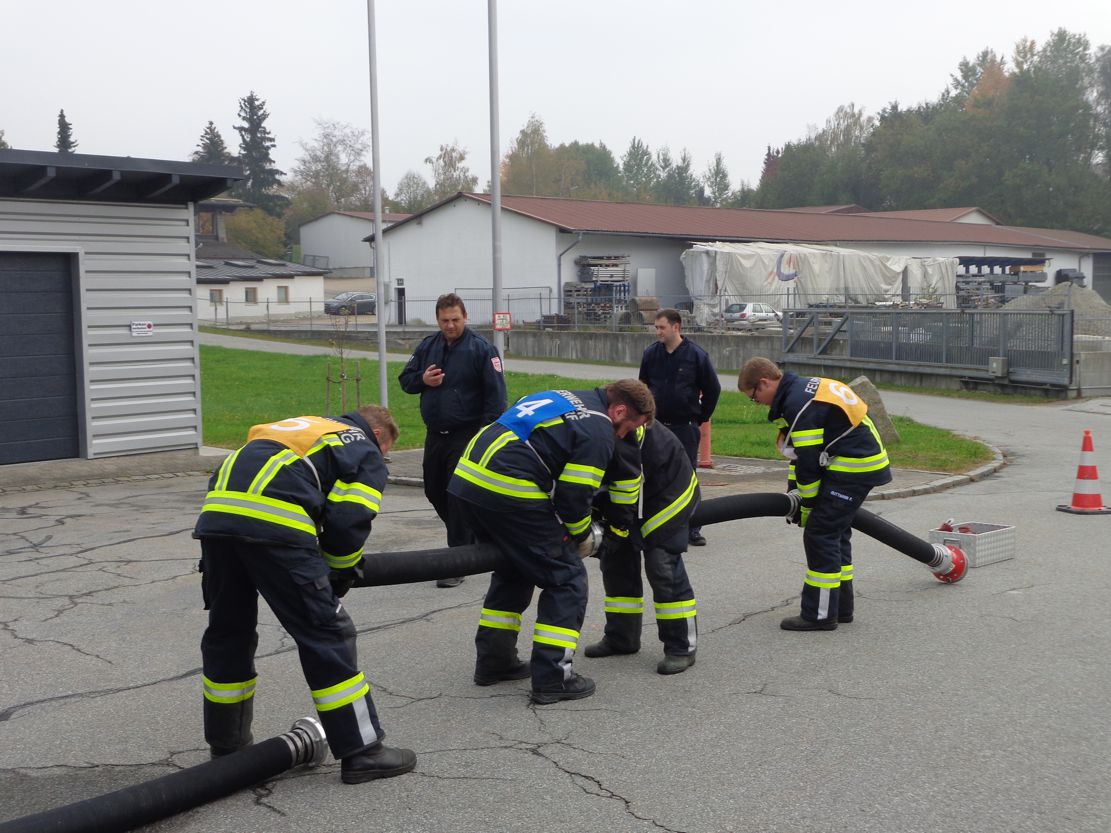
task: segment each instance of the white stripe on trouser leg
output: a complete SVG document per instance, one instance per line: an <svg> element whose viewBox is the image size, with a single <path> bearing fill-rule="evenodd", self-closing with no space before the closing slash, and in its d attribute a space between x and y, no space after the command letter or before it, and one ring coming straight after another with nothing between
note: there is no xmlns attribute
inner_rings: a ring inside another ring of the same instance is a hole
<svg viewBox="0 0 1111 833"><path fill-rule="evenodd" d="M687 620L687 640L690 654L695 652L697 645L697 617L689 617Z"/></svg>
<svg viewBox="0 0 1111 833"><path fill-rule="evenodd" d="M352 703L360 734L361 739L364 744L370 745L378 741L378 737L371 721L369 711L365 697L360 697Z"/></svg>
<svg viewBox="0 0 1111 833"><path fill-rule="evenodd" d="M572 662L574 651L571 649L565 648L563 657L558 661L558 665L562 668L564 682L568 681L573 677Z"/></svg>
<svg viewBox="0 0 1111 833"><path fill-rule="evenodd" d="M829 614L829 610L830 590L826 588L819 588L819 598L817 612L817 619L822 620L827 619Z"/></svg>

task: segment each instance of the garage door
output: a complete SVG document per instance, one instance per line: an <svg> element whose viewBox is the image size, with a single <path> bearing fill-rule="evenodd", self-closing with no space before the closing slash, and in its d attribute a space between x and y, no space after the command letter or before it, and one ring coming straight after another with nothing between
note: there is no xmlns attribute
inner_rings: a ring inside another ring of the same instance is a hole
<svg viewBox="0 0 1111 833"><path fill-rule="evenodd" d="M0 252L0 427L0 465L33 461L78 457L79 448L77 388L72 269L68 255Z"/></svg>

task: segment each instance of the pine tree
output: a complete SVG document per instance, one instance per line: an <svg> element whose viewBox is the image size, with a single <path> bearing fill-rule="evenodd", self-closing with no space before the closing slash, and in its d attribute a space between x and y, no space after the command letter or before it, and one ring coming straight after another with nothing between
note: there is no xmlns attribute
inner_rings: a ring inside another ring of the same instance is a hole
<svg viewBox="0 0 1111 833"><path fill-rule="evenodd" d="M7 149L11 147L6 141L4 137L4 131L0 129L0 149Z"/></svg>
<svg viewBox="0 0 1111 833"><path fill-rule="evenodd" d="M197 148L192 155L192 161L200 163L219 164L230 164L232 158L222 137L212 121L209 121L201 135Z"/></svg>
<svg viewBox="0 0 1111 833"><path fill-rule="evenodd" d="M71 125L66 119L64 110L59 110L58 119L57 137L55 146L58 151L62 153L71 153L75 151L79 144L73 138Z"/></svg>
<svg viewBox="0 0 1111 833"><path fill-rule="evenodd" d="M239 183L233 191L234 195L263 209L274 216L280 216L287 201L285 197L277 192L284 172L274 167L274 161L270 153L276 142L265 123L269 116L265 102L253 92L239 101L239 116L243 123L234 127L240 136L240 151L239 160L245 174L245 179Z"/></svg>

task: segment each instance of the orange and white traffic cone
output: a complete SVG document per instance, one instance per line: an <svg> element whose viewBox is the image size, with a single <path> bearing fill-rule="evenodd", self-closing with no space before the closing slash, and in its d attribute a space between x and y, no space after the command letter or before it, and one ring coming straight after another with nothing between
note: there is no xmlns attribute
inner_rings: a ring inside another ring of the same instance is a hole
<svg viewBox="0 0 1111 833"><path fill-rule="evenodd" d="M703 468L714 468L714 465L711 454L711 421L706 421L700 425L700 439L698 453L698 467Z"/></svg>
<svg viewBox="0 0 1111 833"><path fill-rule="evenodd" d="M1057 505L1057 510L1075 514L1111 514L1111 508L1103 505L1097 468L1094 462L1094 447L1090 430L1085 430L1082 443L1081 455L1071 505Z"/></svg>

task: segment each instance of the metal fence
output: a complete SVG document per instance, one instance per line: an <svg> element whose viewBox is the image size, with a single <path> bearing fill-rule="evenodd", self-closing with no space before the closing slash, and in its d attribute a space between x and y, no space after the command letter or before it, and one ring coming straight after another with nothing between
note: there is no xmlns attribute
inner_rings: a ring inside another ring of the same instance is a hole
<svg viewBox="0 0 1111 833"><path fill-rule="evenodd" d="M950 368L954 375L974 375L990 378L1005 378L1017 383L1068 385L1071 381L1074 315L1072 310L1009 311L1005 310L950 310L812 308L784 310L783 327L783 354L797 359L846 359L856 362L911 366L935 365Z"/></svg>

